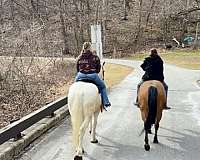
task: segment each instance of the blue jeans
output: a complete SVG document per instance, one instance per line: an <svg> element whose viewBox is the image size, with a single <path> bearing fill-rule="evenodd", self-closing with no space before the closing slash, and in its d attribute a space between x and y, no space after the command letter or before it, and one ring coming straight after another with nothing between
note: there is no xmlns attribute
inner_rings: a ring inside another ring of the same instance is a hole
<svg viewBox="0 0 200 160"><path fill-rule="evenodd" d="M83 80L84 79L88 79L94 81L94 82L97 86L100 91L101 96L102 100L104 106L107 106L107 104L110 104L107 94L106 87L104 81L101 79L100 78L97 73L87 74L83 74L85 73L78 72L78 74L76 76L75 81Z"/></svg>
<svg viewBox="0 0 200 160"><path fill-rule="evenodd" d="M165 90L166 96L166 102L167 100L168 90L168 86L164 81L160 83L164 84L163 85ZM140 86L144 83L143 79L137 86L137 96L139 91ZM138 95L136 101L137 103L138 100Z"/></svg>

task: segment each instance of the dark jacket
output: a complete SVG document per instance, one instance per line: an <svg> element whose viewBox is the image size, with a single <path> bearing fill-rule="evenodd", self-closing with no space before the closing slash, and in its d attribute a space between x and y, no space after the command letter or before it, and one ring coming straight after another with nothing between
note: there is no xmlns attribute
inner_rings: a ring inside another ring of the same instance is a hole
<svg viewBox="0 0 200 160"><path fill-rule="evenodd" d="M77 72L80 72L85 74L98 73L100 72L101 66L99 57L95 55L90 51L86 51L88 52L84 52L78 57L77 64Z"/></svg>
<svg viewBox="0 0 200 160"><path fill-rule="evenodd" d="M150 56L146 58L145 59L142 65L141 64L141 68L145 71L145 73L142 78L144 81L151 80L157 80L162 82L164 81L163 66L163 62L159 55L154 55L156 56Z"/></svg>

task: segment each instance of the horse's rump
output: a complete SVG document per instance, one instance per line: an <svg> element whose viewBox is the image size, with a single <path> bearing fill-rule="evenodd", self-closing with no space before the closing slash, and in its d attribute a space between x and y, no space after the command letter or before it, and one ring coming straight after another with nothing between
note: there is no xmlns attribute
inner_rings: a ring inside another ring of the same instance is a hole
<svg viewBox="0 0 200 160"><path fill-rule="evenodd" d="M138 95L138 100L141 112L141 115L144 122L145 138L145 143L144 147L147 152L148 150L149 152L150 148L148 137L148 133L151 133L151 127L154 123L155 125L154 143L158 143L157 132L159 127L159 123L161 119L162 115L162 111L164 106L166 103L166 97L164 88L162 83L158 81L154 80L149 80L151 81L145 81L140 87Z"/></svg>
<svg viewBox="0 0 200 160"><path fill-rule="evenodd" d="M73 102L76 100L74 99L80 100L80 96L82 97L83 103L84 106L89 104L90 105L96 104L96 102L99 102L100 95L99 94L97 86L95 84L86 82L79 81L74 83L70 86L68 96L69 103Z"/></svg>
<svg viewBox="0 0 200 160"><path fill-rule="evenodd" d="M98 89L95 84L84 82L79 81L72 84L69 89L68 96L68 104L69 110L71 117L73 132L73 142L75 146L78 145L78 137L79 131L85 119L87 118L91 119L94 113L100 111L101 102L101 98L98 92Z"/></svg>
<svg viewBox="0 0 200 160"><path fill-rule="evenodd" d="M151 81L146 81L140 86L138 98L139 105L141 110L141 114L143 121L147 121L146 120L148 116L149 110L149 104L153 103L157 103L150 106L155 106L156 104L157 116L156 120L158 120L160 121L162 115L161 111L162 113L163 108L166 103L166 99L165 90L162 83L159 81L153 80L149 80ZM155 108L151 108L152 109L152 113ZM153 96L155 93L156 91L156 95L154 96ZM156 100L156 102L153 101ZM150 99L151 97L151 101Z"/></svg>

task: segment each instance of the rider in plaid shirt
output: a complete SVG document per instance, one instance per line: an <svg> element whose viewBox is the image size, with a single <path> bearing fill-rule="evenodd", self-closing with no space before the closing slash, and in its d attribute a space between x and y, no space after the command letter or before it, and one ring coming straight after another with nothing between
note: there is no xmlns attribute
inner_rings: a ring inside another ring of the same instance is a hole
<svg viewBox="0 0 200 160"><path fill-rule="evenodd" d="M91 44L90 42L86 42L83 44L83 48L81 53L77 61L77 75L75 79L75 81L88 80L88 79L93 81L97 86L99 88L102 100L104 107L108 107L111 106L111 103L110 103L108 98L105 84L103 80L99 77L98 73L100 72L101 66L99 57L92 52L91 49Z"/></svg>

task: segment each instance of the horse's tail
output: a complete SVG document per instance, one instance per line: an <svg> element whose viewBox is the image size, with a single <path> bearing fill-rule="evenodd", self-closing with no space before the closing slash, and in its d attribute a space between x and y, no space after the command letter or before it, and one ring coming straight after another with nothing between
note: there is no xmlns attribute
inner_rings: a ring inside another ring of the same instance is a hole
<svg viewBox="0 0 200 160"><path fill-rule="evenodd" d="M75 99L73 100L73 104L70 105L72 105L71 108L71 114L72 130L72 136L73 140L72 138L73 144L74 146L78 146L79 136L80 128L84 120L83 109L83 102L82 100L83 96L81 95L73 95L76 97L74 97Z"/></svg>
<svg viewBox="0 0 200 160"><path fill-rule="evenodd" d="M149 110L147 118L145 124L145 130L147 130L151 129L151 125L155 123L155 121L157 113L157 96L158 92L156 87L152 86L150 86L148 90L148 104Z"/></svg>

